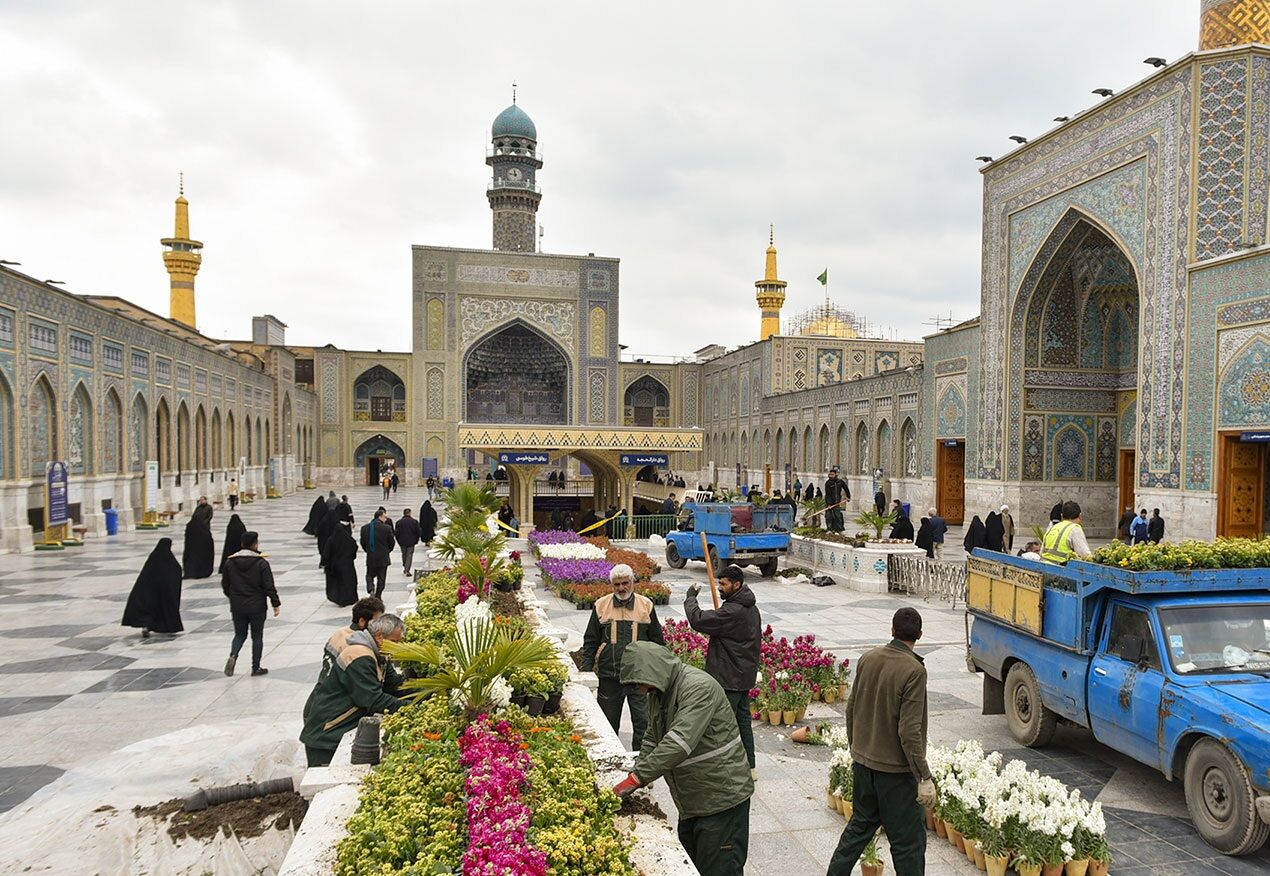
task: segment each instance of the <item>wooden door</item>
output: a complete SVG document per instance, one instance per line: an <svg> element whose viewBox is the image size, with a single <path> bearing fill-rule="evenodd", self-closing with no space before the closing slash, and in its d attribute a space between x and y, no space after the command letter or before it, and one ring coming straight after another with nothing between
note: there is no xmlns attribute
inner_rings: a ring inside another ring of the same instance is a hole
<svg viewBox="0 0 1270 876"><path fill-rule="evenodd" d="M1240 442L1240 435L1222 435L1222 453L1220 475L1218 486L1218 516L1217 535L1227 537L1255 537L1263 534L1263 523L1266 476L1266 443Z"/></svg>
<svg viewBox="0 0 1270 876"><path fill-rule="evenodd" d="M1118 492L1119 499L1114 517L1112 521L1113 530L1118 527L1120 518L1126 507L1134 507L1136 512L1135 499L1136 471L1136 451L1131 449L1119 451Z"/></svg>
<svg viewBox="0 0 1270 876"><path fill-rule="evenodd" d="M964 441L940 441L937 448L937 509L948 525L960 525L964 522L965 510L965 494L964 471L965 449Z"/></svg>

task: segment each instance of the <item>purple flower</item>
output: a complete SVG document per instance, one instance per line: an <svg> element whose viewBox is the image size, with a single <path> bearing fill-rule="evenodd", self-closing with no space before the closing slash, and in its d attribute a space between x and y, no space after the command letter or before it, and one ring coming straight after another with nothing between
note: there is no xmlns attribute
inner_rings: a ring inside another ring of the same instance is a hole
<svg viewBox="0 0 1270 876"><path fill-rule="evenodd" d="M608 582L613 564L605 560L591 560L544 558L539 561L539 567L543 574L557 581L586 582Z"/></svg>
<svg viewBox="0 0 1270 876"><path fill-rule="evenodd" d="M583 541L582 537L573 531L547 530L536 530L530 534L528 539L531 545L535 546L554 544L579 543Z"/></svg>

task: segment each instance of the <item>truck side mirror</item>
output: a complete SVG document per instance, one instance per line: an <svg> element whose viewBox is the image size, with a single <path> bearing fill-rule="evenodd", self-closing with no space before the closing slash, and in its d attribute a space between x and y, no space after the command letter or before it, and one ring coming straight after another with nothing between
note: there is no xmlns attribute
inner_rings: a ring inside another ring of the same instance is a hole
<svg viewBox="0 0 1270 876"><path fill-rule="evenodd" d="M1136 665L1145 662L1147 655L1146 642L1139 636L1130 634L1122 637L1117 648L1118 655L1123 659Z"/></svg>

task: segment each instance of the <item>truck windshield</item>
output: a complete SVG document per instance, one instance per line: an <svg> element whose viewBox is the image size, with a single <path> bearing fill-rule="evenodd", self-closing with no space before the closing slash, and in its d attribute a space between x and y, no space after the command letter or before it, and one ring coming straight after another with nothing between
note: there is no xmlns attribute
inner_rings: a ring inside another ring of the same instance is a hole
<svg viewBox="0 0 1270 876"><path fill-rule="evenodd" d="M1270 602L1171 608L1160 610L1165 641L1173 669L1180 674L1235 672L1270 673Z"/></svg>

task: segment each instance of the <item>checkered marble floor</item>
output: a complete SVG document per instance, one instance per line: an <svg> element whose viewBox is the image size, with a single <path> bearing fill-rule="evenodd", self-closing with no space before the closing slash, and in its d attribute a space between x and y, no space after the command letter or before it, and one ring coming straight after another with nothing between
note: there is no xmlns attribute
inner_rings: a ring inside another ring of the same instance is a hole
<svg viewBox="0 0 1270 876"><path fill-rule="evenodd" d="M128 593L148 553L160 537L172 537L177 558L181 556L184 521L163 530L89 539L83 547L56 552L0 556L0 635L10 642L10 657L0 668L0 813L7 812L66 771L136 741L190 726L258 716L265 725L277 718L298 719L320 665L322 646L334 628L348 622L348 610L327 603L314 539L300 532L316 493L307 491L278 500L260 500L237 510L248 529L260 532L262 549L269 557L282 603L280 617L269 616L265 626L264 677L250 678L247 650L233 679L222 673L232 636L232 623L218 577L184 581L180 611L186 631L174 637L153 634L149 639L119 624ZM382 497L377 488L346 489L358 521L368 519ZM392 502L397 514L408 505L417 512L425 492L402 489ZM218 508L212 521L218 559L229 512ZM399 568L390 572L390 586L400 593L407 580Z"/></svg>

